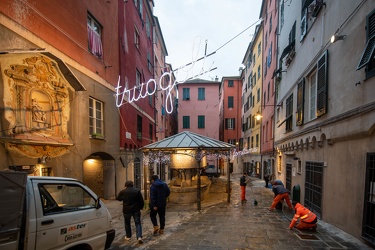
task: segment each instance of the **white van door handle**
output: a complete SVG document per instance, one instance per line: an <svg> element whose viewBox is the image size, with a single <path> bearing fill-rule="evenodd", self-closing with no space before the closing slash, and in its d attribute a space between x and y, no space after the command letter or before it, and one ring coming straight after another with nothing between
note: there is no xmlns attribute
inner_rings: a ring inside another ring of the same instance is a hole
<svg viewBox="0 0 375 250"><path fill-rule="evenodd" d="M51 224L55 221L52 219L44 221L43 222L42 220L41 225L46 225Z"/></svg>

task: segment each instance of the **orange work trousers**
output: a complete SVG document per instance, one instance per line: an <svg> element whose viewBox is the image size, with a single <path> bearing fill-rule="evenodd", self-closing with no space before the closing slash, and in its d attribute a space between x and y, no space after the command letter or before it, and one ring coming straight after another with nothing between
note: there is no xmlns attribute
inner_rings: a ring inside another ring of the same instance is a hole
<svg viewBox="0 0 375 250"><path fill-rule="evenodd" d="M293 208L290 201L289 194L287 193L282 193L284 194L280 194L275 197L271 206L270 209L275 209L275 208L278 203L279 202L283 199L285 199L286 202L289 208L291 209Z"/></svg>
<svg viewBox="0 0 375 250"><path fill-rule="evenodd" d="M241 201L244 201L245 200L246 190L246 186L240 186L241 188Z"/></svg>
<svg viewBox="0 0 375 250"><path fill-rule="evenodd" d="M315 223L308 223L301 221L295 226L297 229L304 230L312 228L316 228L317 224Z"/></svg>

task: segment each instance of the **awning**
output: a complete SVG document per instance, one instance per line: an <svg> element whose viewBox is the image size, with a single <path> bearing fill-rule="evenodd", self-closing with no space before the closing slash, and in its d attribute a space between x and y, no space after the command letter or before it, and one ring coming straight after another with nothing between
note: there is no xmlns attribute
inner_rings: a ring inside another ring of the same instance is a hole
<svg viewBox="0 0 375 250"><path fill-rule="evenodd" d="M211 138L187 131L184 131L180 133L169 137L164 139L148 145L142 148L141 147L142 151L152 151L159 150L164 151L180 149L195 149L210 150L225 151L229 151L236 146L228 143L227 143Z"/></svg>
<svg viewBox="0 0 375 250"><path fill-rule="evenodd" d="M286 46L282 53L280 57L280 60L282 60L286 55L290 53L290 51L294 48L295 44L295 40L294 40L287 46Z"/></svg>

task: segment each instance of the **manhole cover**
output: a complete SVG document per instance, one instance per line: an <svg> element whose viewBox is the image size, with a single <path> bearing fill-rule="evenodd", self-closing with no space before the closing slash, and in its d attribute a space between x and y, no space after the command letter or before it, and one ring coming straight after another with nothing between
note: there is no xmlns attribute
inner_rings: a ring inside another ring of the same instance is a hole
<svg viewBox="0 0 375 250"><path fill-rule="evenodd" d="M319 238L314 235L310 234L295 234L302 240L320 240Z"/></svg>

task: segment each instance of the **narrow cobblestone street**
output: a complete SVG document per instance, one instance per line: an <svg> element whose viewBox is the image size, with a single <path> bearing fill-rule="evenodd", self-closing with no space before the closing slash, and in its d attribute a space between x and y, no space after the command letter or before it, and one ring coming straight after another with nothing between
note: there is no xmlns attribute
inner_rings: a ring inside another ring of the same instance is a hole
<svg viewBox="0 0 375 250"><path fill-rule="evenodd" d="M132 221L133 235L130 241L123 240L125 236L121 202L110 200L104 200L113 217L113 226L116 230L116 236L111 248L112 250L126 249L236 249L313 249L373 249L348 234L323 221L318 221L318 229L314 232L304 232L296 229L288 230L287 228L293 215L287 208L282 211L275 212L267 211L273 199L273 192L264 186L264 181L253 178L247 188L246 197L248 202L242 205L240 201L239 175L231 176L232 186L232 192L229 204L227 200L226 181L223 177L212 184L209 196L201 204L201 210L197 212L197 204L182 205L169 203L167 206L165 234L152 236L152 226L147 210L142 210L143 244L138 244L135 237L134 221ZM254 206L254 200L258 202Z"/></svg>

